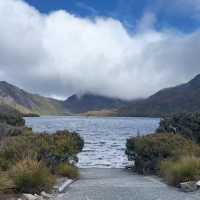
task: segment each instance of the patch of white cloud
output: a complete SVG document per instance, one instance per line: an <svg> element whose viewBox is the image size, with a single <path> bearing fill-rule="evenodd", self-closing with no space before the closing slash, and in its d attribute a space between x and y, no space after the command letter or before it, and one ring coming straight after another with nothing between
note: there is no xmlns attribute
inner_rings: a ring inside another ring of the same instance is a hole
<svg viewBox="0 0 200 200"><path fill-rule="evenodd" d="M137 26L137 30L134 34L130 35L119 21L109 18L104 18L98 17L92 20L75 16L65 11L58 11L45 15L41 14L37 10L21 0L0 0L0 72L5 75L6 80L19 85L26 89L45 95L63 97L75 93L84 93L88 92L97 94L125 99L131 99L148 96L160 89L187 81L200 71L199 61L200 43L200 31L188 34L183 34L173 30L169 30L157 31L154 29L155 17L152 13L146 13Z"/></svg>

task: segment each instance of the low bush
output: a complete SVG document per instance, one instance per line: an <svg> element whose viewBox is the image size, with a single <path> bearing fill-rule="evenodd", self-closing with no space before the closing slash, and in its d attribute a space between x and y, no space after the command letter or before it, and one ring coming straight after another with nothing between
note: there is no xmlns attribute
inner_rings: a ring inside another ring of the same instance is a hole
<svg viewBox="0 0 200 200"><path fill-rule="evenodd" d="M168 184L175 186L178 186L181 182L194 181L198 181L200 178L200 158L199 158L192 156L193 157L185 156L187 157L183 157L176 161L170 160L161 162L160 169L160 174Z"/></svg>
<svg viewBox="0 0 200 200"><path fill-rule="evenodd" d="M82 150L84 143L82 138L78 134L65 131L60 131L52 135L48 134L35 134L31 133L27 134L23 134L19 136L13 137L9 137L4 140L0 142L0 165L1 169L6 170L16 163L18 160L22 160L28 158L35 160L42 161L49 167L53 169L59 165L60 163L67 162L72 159L75 160L77 159L77 154Z"/></svg>
<svg viewBox="0 0 200 200"><path fill-rule="evenodd" d="M47 191L51 189L55 181L55 179L51 174L48 168L42 163L37 161L31 160L23 160L18 162L17 162L15 166L10 170L10 176L12 179L18 192L31 193L38 193L44 190Z"/></svg>
<svg viewBox="0 0 200 200"><path fill-rule="evenodd" d="M1 113L1 106L0 109L0 171L3 171L0 175L0 192L4 193L11 190L13 191L29 193L38 193L43 190L47 191L51 189L54 183L55 179L53 175L52 175L60 164L60 173L70 178L78 178L78 169L71 166L67 166L61 169L61 163L69 163L73 161L78 161L77 155L82 149L84 145L83 139L76 133L65 130L63 131L58 131L54 134L40 133L33 133L31 129L24 126L25 121L19 113Z"/></svg>
<svg viewBox="0 0 200 200"><path fill-rule="evenodd" d="M1 111L1 105L0 107L0 122L2 123L6 123L13 126L24 126L25 124L25 119L24 121L23 117L18 111L14 110L8 110L8 109Z"/></svg>
<svg viewBox="0 0 200 200"><path fill-rule="evenodd" d="M180 134L198 143L200 143L200 133L199 135L200 129L200 113L177 113L179 114L174 114L167 117L165 117L160 121L160 125L158 129L157 128L157 132L162 133L171 133L171 132Z"/></svg>
<svg viewBox="0 0 200 200"><path fill-rule="evenodd" d="M57 167L57 171L58 175L60 175L64 177L67 177L71 179L75 179L79 178L80 174L79 173L79 169L76 167L70 164L63 163L61 164Z"/></svg>
<svg viewBox="0 0 200 200"><path fill-rule="evenodd" d="M196 144L195 144L190 140L178 134L162 133L156 133L158 134L153 134L141 137L134 137L127 140L126 149L126 153L128 156L129 160L134 160L135 162L135 171L141 174L153 174L157 173L159 164L164 160L169 159L177 159L184 155L192 155L199 156L200 154L200 147Z"/></svg>

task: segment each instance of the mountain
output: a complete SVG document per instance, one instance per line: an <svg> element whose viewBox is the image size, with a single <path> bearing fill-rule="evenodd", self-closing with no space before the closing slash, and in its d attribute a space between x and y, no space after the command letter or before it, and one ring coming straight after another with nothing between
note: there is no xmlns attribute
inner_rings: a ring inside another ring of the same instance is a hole
<svg viewBox="0 0 200 200"><path fill-rule="evenodd" d="M52 98L49 98L27 92L15 86L3 81L0 81L0 112L2 108L4 109L9 107L22 113L27 114L32 113L42 115L55 115L76 114L80 114L84 113L86 116L95 115L99 116L103 115L108 116L114 115L121 116L162 116L168 114L182 112L193 112L200 111L200 74L195 77L195 78L188 82L184 84L174 87L168 88L161 90L155 94L145 99L136 100L131 102L124 101L119 99L106 97L99 95L89 94L85 94L81 96L73 95L64 101L60 101Z"/></svg>
<svg viewBox="0 0 200 200"><path fill-rule="evenodd" d="M54 99L48 98L33 94L27 92L19 88L4 81L0 81L0 104L2 108L4 107L8 107L8 106L17 110L25 114L33 113L41 115L48 115L63 114L64 112L63 102Z"/></svg>
<svg viewBox="0 0 200 200"><path fill-rule="evenodd" d="M64 103L64 107L72 113L85 113L91 111L97 111L118 109L122 107L127 105L128 102L120 100L120 99L111 98L98 95L89 94L85 94L79 97L78 95L74 95L68 98Z"/></svg>
<svg viewBox="0 0 200 200"><path fill-rule="evenodd" d="M102 113L111 114L113 113L112 109L117 109L127 105L127 102L118 99L105 97L96 95L88 94L82 95L80 98L77 94L70 97L66 101L61 101L51 98L44 97L36 94L32 94L21 89L11 84L4 81L0 81L0 113L2 109L11 111L15 112L16 110L26 115L34 114L45 115L60 115L73 114L88 113L92 112L92 115L102 115ZM100 111L101 114L94 112L92 111Z"/></svg>
<svg viewBox="0 0 200 200"><path fill-rule="evenodd" d="M174 87L168 88L161 90L155 94L146 99L142 100L134 101L129 105L125 107L118 110L118 115L123 116L161 116L167 114L175 113L180 112L193 112L200 111L200 74L193 79L187 83Z"/></svg>

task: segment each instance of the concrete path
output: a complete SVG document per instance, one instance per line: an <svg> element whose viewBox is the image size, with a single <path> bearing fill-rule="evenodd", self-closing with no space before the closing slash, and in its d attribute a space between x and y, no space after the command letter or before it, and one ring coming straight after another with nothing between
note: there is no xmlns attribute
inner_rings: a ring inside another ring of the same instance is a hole
<svg viewBox="0 0 200 200"><path fill-rule="evenodd" d="M155 178L151 177L146 177L135 175L125 170L121 169L81 169L81 179L71 185L64 194L60 194L55 200L200 200L200 192L190 193L184 193L174 188L169 187Z"/></svg>

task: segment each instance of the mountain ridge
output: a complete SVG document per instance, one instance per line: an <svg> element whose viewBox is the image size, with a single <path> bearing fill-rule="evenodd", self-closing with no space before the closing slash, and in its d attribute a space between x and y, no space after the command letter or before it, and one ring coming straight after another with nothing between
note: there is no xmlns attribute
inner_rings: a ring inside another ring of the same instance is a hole
<svg viewBox="0 0 200 200"><path fill-rule="evenodd" d="M143 100L133 102L129 105L128 106L118 110L118 115L123 116L159 116L180 112L195 112L200 111L200 74L198 74L198 75L188 82L177 86L163 89Z"/></svg>
<svg viewBox="0 0 200 200"><path fill-rule="evenodd" d="M78 95L73 95L68 98L64 101L42 96L37 94L33 94L24 90L5 81L0 81L0 105L10 106L12 108L26 115L32 114L45 115L71 115L85 113L92 111L96 111L107 110L117 109L126 105L127 105L126 101L123 101L119 99L111 98L98 95L90 94L85 94L79 97Z"/></svg>
<svg viewBox="0 0 200 200"><path fill-rule="evenodd" d="M200 112L200 73L191 80L186 83L173 87L163 89L145 99L139 99L132 101L127 101L115 98L108 97L87 93L81 96L73 95L63 101L30 93L4 81L0 81L0 105L6 105L25 114L30 114L30 113L42 115L79 115L79 114L87 116L117 116L140 117L159 117L167 114L171 114L181 112Z"/></svg>
<svg viewBox="0 0 200 200"><path fill-rule="evenodd" d="M36 94L32 94L13 85L5 81L0 81L0 104L3 105L7 105L25 114L33 113L37 114L46 115L51 114L49 115L59 114L63 114L63 108L61 102L57 100L50 98L41 96Z"/></svg>
<svg viewBox="0 0 200 200"><path fill-rule="evenodd" d="M127 105L128 102L115 98L105 97L100 95L96 95L88 93L85 94L81 96L75 95L70 96L67 100L64 101L65 108L66 107L70 112L78 114L79 113L85 113L89 111L97 111L108 110L117 109L126 105Z"/></svg>

